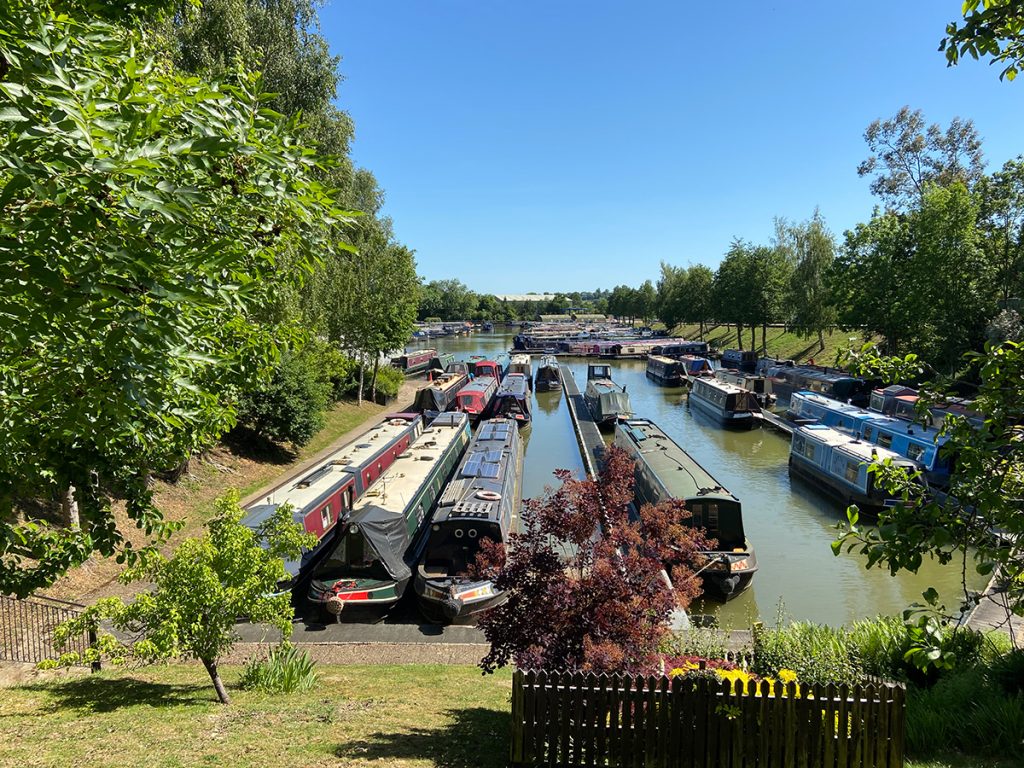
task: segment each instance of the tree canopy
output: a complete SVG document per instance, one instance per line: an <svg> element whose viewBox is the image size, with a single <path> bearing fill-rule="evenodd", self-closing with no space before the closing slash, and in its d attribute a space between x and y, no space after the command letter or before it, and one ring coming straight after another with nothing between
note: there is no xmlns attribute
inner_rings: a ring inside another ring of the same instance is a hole
<svg viewBox="0 0 1024 768"><path fill-rule="evenodd" d="M945 37L940 42L939 50L945 52L948 67L957 65L964 56L969 55L976 60L983 56L992 57L991 63L1004 65L999 78L1012 81L1024 67L1024 6L1017 0L965 0L962 7L963 21L954 21L947 24Z"/></svg>

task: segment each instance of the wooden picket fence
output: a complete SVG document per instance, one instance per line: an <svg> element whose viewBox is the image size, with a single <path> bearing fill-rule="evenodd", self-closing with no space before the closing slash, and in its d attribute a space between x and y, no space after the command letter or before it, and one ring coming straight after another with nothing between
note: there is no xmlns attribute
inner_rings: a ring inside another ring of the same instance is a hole
<svg viewBox="0 0 1024 768"><path fill-rule="evenodd" d="M904 764L905 687L890 683L871 683L855 686L824 686L758 682L743 690L742 684L703 677L696 679L515 671L513 679L511 765L516 766L606 766L618 768L817 768L896 768Z"/></svg>

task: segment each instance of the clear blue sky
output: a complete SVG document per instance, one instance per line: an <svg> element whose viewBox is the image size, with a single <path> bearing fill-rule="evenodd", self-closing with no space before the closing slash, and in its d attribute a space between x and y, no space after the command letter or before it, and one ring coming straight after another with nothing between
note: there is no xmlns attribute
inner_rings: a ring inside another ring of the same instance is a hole
<svg viewBox="0 0 1024 768"><path fill-rule="evenodd" d="M457 276L476 291L502 293L585 290L657 278L659 262L717 264L733 236L767 243L774 215L805 220L817 205L836 234L869 217L874 201L855 168L867 154L862 134L872 119L890 117L904 104L923 110L927 120L945 125L955 115L975 120L991 170L1024 150L1024 82L1000 82L997 68L970 61L950 70L936 48L946 23L959 14L961 0L751 1L700 3L675 0L620 2L457 0L330 0L322 12L323 33L343 62L338 104L356 121L355 161L373 171L384 189L397 236L416 251L419 271L427 280Z"/></svg>

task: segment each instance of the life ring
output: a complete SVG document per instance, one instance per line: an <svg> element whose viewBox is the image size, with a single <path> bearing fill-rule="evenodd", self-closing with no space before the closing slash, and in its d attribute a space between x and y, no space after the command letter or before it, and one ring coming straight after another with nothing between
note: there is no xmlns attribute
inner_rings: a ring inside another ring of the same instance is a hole
<svg viewBox="0 0 1024 768"><path fill-rule="evenodd" d="M404 420L395 418L397 419L391 419L388 423L392 426L402 426L406 424Z"/></svg>
<svg viewBox="0 0 1024 768"><path fill-rule="evenodd" d="M502 498L500 494L494 491L480 490L482 491L478 491L476 495L478 499L489 501L498 501Z"/></svg>

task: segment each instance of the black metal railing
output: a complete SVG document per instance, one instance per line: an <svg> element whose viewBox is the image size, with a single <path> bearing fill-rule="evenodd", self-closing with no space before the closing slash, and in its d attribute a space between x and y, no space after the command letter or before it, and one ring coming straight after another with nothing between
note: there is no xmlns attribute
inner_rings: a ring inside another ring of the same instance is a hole
<svg viewBox="0 0 1024 768"><path fill-rule="evenodd" d="M80 615L84 609L82 605L45 597L18 599L0 595L0 660L32 663L36 664L49 659L58 659L62 653L76 652L82 658L96 637L90 632L69 638L64 647L58 650L54 644L53 634L57 626ZM99 664L92 664L95 670Z"/></svg>

